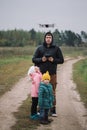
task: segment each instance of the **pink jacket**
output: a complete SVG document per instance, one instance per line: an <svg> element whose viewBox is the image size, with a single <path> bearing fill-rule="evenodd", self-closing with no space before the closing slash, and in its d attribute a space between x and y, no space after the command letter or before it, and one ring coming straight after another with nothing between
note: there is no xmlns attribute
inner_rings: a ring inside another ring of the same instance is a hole
<svg viewBox="0 0 87 130"><path fill-rule="evenodd" d="M36 72L32 73L32 80L31 93L31 97L38 97L38 91L40 83L42 76L41 72Z"/></svg>

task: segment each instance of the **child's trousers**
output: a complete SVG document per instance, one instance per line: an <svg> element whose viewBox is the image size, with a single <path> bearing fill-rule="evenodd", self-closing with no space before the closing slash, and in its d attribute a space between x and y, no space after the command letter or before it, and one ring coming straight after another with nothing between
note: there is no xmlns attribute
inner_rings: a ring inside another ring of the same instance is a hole
<svg viewBox="0 0 87 130"><path fill-rule="evenodd" d="M38 101L38 97L32 97L32 101L31 110L31 115L33 115L37 114L37 109Z"/></svg>
<svg viewBox="0 0 87 130"><path fill-rule="evenodd" d="M40 120L43 120L48 121L48 115L49 109L40 108Z"/></svg>

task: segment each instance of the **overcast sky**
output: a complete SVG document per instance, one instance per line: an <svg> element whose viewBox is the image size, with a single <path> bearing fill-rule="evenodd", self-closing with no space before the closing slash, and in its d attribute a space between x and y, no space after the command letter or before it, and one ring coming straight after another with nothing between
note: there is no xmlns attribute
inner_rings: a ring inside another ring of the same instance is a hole
<svg viewBox="0 0 87 130"><path fill-rule="evenodd" d="M80 33L82 30L87 32L87 0L0 0L0 30L15 29L15 28L18 29L29 30L33 28L38 31L38 30L42 31L46 31L46 29L44 28L40 28L38 24L40 23L41 24L47 23L52 24L50 23L55 23L55 26L54 31L56 27L59 31L63 30L71 30L75 32ZM51 28L50 29L51 31Z"/></svg>

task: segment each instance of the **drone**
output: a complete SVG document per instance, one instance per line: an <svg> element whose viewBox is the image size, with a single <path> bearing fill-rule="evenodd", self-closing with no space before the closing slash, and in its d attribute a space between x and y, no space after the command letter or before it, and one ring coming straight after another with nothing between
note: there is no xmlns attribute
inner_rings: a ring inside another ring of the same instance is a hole
<svg viewBox="0 0 87 130"><path fill-rule="evenodd" d="M54 27L56 25L54 24L39 24L40 27L49 28L50 27Z"/></svg>

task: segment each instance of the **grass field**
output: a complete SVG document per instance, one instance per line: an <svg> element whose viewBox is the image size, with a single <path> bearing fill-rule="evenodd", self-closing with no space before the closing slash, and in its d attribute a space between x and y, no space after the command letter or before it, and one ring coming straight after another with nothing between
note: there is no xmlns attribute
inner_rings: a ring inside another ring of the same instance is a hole
<svg viewBox="0 0 87 130"><path fill-rule="evenodd" d="M0 48L0 95L4 94L7 91L11 89L12 85L16 82L22 77L26 74L29 67L32 63L31 64L31 59L35 49L35 47L31 46L28 46L24 47L6 47ZM64 47L60 48L62 49L64 57L66 56L75 57L82 55L85 56L87 55L87 49L85 48L83 48L79 47L81 48L75 47L77 48L71 47Z"/></svg>
<svg viewBox="0 0 87 130"><path fill-rule="evenodd" d="M0 47L0 58L6 57L19 56L21 57L22 55L22 57L32 55L35 49L35 47L31 46L28 46L24 47Z"/></svg>
<svg viewBox="0 0 87 130"><path fill-rule="evenodd" d="M32 63L31 62L31 56L30 56L26 58L14 57L0 59L0 96L5 93L5 92L10 90L11 88L15 83L16 82L21 78L26 75L29 67Z"/></svg>
<svg viewBox="0 0 87 130"><path fill-rule="evenodd" d="M4 94L5 92L10 90L13 85L22 77L26 75L29 67L32 63L31 59L32 57L32 55L34 51L34 47L33 47L29 46L31 47L27 47L21 48L23 47L16 48L18 47L14 48L12 47L10 48L6 47L2 48L1 46L0 51L0 96Z"/></svg>
<svg viewBox="0 0 87 130"><path fill-rule="evenodd" d="M85 47L64 47L60 48L62 49L64 56L76 57L81 56L87 56L87 48Z"/></svg>
<svg viewBox="0 0 87 130"><path fill-rule="evenodd" d="M26 75L29 67L32 63L31 60L33 53L35 49L35 47L29 46L27 47L22 47L16 48L18 47L12 48L0 48L0 95L3 95L6 91L10 90L13 85L14 84L22 77ZM32 130L36 128L39 124L38 121L31 121L29 118L31 102L31 100L29 96L24 102L22 106L20 107L18 112L14 113L14 114L17 119L16 126L15 124L12 128L12 130ZM75 82L76 84L77 82L77 88L80 93L81 97L84 102L86 107L87 107L87 59L79 62L74 65L73 78ZM69 47L64 47L60 48L62 49L64 57L67 56L73 57L82 56L87 56L87 48L81 48L75 47L77 48Z"/></svg>
<svg viewBox="0 0 87 130"><path fill-rule="evenodd" d="M73 72L73 77L74 81L77 85L77 90L79 91L81 98L87 108L87 59L84 60L82 60L78 62L75 64L74 63Z"/></svg>
<svg viewBox="0 0 87 130"><path fill-rule="evenodd" d="M16 123L12 128L12 130L33 130L37 128L37 126L39 126L40 125L38 120L32 120L29 118L30 114L31 99L29 96L23 103L23 104L19 109L19 111L14 113L15 117L17 118L17 122Z"/></svg>

